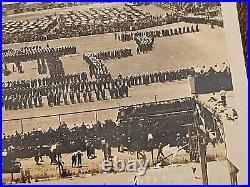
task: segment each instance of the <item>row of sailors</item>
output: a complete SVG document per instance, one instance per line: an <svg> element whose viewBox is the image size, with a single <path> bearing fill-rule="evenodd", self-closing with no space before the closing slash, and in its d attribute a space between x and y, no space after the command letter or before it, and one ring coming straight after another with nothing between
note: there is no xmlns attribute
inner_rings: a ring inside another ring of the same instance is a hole
<svg viewBox="0 0 250 187"><path fill-rule="evenodd" d="M26 87L14 87L7 89L3 89L3 97L14 95L26 95L24 94L31 95L39 94L46 95L52 91L56 93L63 92L67 93L71 91L78 92L88 91L92 91L111 88L113 89L115 86L124 85L129 87L133 86L142 85L148 85L152 83L171 81L178 80L187 79L189 75L193 76L198 75L203 75L197 69L192 67L193 68L188 68L184 69L168 71L143 74L127 76L122 78L122 75L115 79L104 80L98 81L83 81L79 82L79 81L68 83L60 83L52 85L38 87L34 88ZM230 72L229 67L224 63L225 68L222 69L218 72ZM212 73L210 67L209 69L210 74Z"/></svg>
<svg viewBox="0 0 250 187"><path fill-rule="evenodd" d="M97 101L108 100L109 98L112 99L119 99L123 98L128 97L129 91L128 86L122 85L118 85L120 86L115 86L114 88L104 89L98 89L94 91L85 91L81 92L77 91L78 92L70 91L69 93L65 92L66 93L56 93L50 92L48 96L47 95L48 105L51 106L60 106L61 100L62 97L63 99L63 103L66 105L80 103L86 102L84 103L93 102L94 102L95 98L96 98Z"/></svg>
<svg viewBox="0 0 250 187"><path fill-rule="evenodd" d="M115 22L111 20L108 21L108 23L99 23L89 24L87 23L83 25L78 25L66 26L64 23L60 24L59 29L55 29L56 34L50 33L50 35L56 37L60 36L61 38L65 38L79 36L83 36L101 34L117 32L122 32L127 31L138 30L157 26L161 26L167 24L178 22L177 16L173 15L151 16L150 15L144 18L139 18L133 21L129 20L118 19L118 23L117 21ZM48 36L48 38L53 39L53 37Z"/></svg>
<svg viewBox="0 0 250 187"><path fill-rule="evenodd" d="M76 53L76 47L74 46L64 45L66 46L62 46L50 47L47 43L47 46L43 48L40 46L29 46L23 47L19 49L4 49L2 53L2 61L6 63L10 63L18 61L24 62L29 61L36 60L40 58L43 58L48 55L51 54L58 56L62 56Z"/></svg>
<svg viewBox="0 0 250 187"><path fill-rule="evenodd" d="M41 78L28 80L19 80L15 81L15 79L12 83L12 81L3 82L2 85L3 89L8 88L34 88L39 87L52 85L63 84L75 82L87 82L88 80L86 71L81 73L70 74L66 74L65 76L54 76Z"/></svg>
<svg viewBox="0 0 250 187"><path fill-rule="evenodd" d="M130 86L142 85L143 84L147 85L152 83L161 82L171 81L185 79L189 76L202 75L202 71L196 67L194 68L190 68L175 70L168 71L134 75L123 77L120 74L118 78L98 81L86 81L86 74L83 72L80 77L80 74L71 75L67 75L67 79L64 77L54 77L54 79L50 78L48 80L51 82L43 83L48 79L45 78L32 81L32 84L18 81L15 86L15 82L11 87L4 87L5 85L3 83L3 95L12 95L16 93L28 93L37 92L36 90L43 93L47 93L51 90L60 90L68 92L71 90L75 90L82 91L85 89L93 90L102 87L107 88L111 84L112 86L120 84L124 84ZM216 68L219 66L211 67L205 72L211 74L217 72L230 72L230 68L223 62L223 68ZM10 86L10 84L6 85Z"/></svg>
<svg viewBox="0 0 250 187"><path fill-rule="evenodd" d="M75 92L82 92L87 91L85 92L107 89L113 89L122 85L128 86L128 87L140 85L148 85L152 83L171 81L185 79L192 73L192 69L183 69L179 70L170 71L162 72L158 72L139 75L134 75L123 77L120 75L117 79L103 80L99 81L99 80L84 82L85 81L79 82L74 82L61 84L61 83L54 85L44 86L33 88L26 88L22 87L9 89L3 89L3 97L7 97L13 95L16 97L19 95L23 96L24 95L40 95L46 96L49 92L60 93L60 92L64 93L68 93L72 91Z"/></svg>
<svg viewBox="0 0 250 187"><path fill-rule="evenodd" d="M42 95L37 95L31 96L33 95L26 95L22 96L18 95L16 98L13 94L12 96L5 98L2 97L2 108L4 105L5 110L11 110L26 109L36 107L36 108L41 107L43 107L43 100Z"/></svg>
<svg viewBox="0 0 250 187"><path fill-rule="evenodd" d="M132 56L132 50L129 48L123 48L116 50L102 51L95 53L96 58L103 60L116 59L126 58L127 57Z"/></svg>
<svg viewBox="0 0 250 187"><path fill-rule="evenodd" d="M184 34L198 32L200 31L199 26L197 23L196 25L186 26L175 28L166 29L158 30L145 31L129 32L120 33L120 34L115 33L115 39L116 39L123 42L134 40L136 40L137 37L141 37L144 36L156 38L159 37L166 37L171 36Z"/></svg>
<svg viewBox="0 0 250 187"><path fill-rule="evenodd" d="M2 66L2 73L5 75L3 76L7 76L11 74L13 71L13 73L16 72L20 73L24 73L23 66L21 63L22 62L16 61L15 64L12 64L12 71L11 73L11 69L10 71L9 68L6 63L3 63Z"/></svg>
<svg viewBox="0 0 250 187"><path fill-rule="evenodd" d="M80 103L83 103L83 101L86 103L90 102L94 102L94 98L93 93L95 93L95 97L97 101L108 100L109 98L114 99L118 99L128 97L128 93L129 91L128 86L124 85L114 86L113 88L105 89L96 89L95 91L85 90L82 93L78 91L70 91L69 93L65 92L51 92L47 93L47 98L48 106L52 107L53 106L60 106L61 104L61 100L63 97L63 101L65 105ZM2 97L2 107L4 106L5 110L13 110L24 109L42 107L44 106L44 103L43 98L41 93L36 94L32 95L24 94L26 95L20 95L14 96L14 95L7 97ZM109 93L110 96L108 96L108 91Z"/></svg>
<svg viewBox="0 0 250 187"><path fill-rule="evenodd" d="M47 67L44 59L41 60L41 63L39 58L37 61L38 69L38 73L41 74L47 74Z"/></svg>

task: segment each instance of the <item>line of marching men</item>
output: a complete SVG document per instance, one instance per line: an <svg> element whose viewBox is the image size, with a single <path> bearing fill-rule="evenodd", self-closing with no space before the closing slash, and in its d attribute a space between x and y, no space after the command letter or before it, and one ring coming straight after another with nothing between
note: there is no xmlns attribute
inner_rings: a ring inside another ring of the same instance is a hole
<svg viewBox="0 0 250 187"><path fill-rule="evenodd" d="M126 97L128 97L129 87L140 85L147 85L160 82L163 83L178 80L187 79L189 75L194 76L198 75L203 76L210 74L214 74L214 72L231 72L225 63L223 67L220 71L215 64L215 68L211 67L202 74L203 71L198 71L198 67L185 68L176 70L172 70L141 74L126 76L123 77L121 74L116 78L95 80L89 81L86 72L62 76L53 76L49 78L38 79L27 81L10 81L3 83L2 102L2 106L4 106L6 110L31 108L43 106L43 96L47 97L49 107L50 106L57 106L61 104L62 98L64 103L65 104L87 102L93 102L95 99L99 101L109 99L107 98L116 99Z"/></svg>
<svg viewBox="0 0 250 187"><path fill-rule="evenodd" d="M156 38L161 37L167 37L172 36L185 34L198 32L200 31L199 26L197 23L196 25L186 26L174 28L158 30L144 31L131 32L115 33L115 39L116 39L123 42L134 40L136 40L137 37L141 37L144 36Z"/></svg>
<svg viewBox="0 0 250 187"><path fill-rule="evenodd" d="M14 84L9 81L4 85L2 99L2 106L4 106L6 110L19 109L23 109L43 106L43 96L47 96L48 106L59 106L61 103L61 99L63 99L65 105L72 103L72 104L85 102L93 102L95 99L99 101L109 99L107 98L116 99L126 97L128 97L128 85L125 85L121 80L109 81L104 81L106 82L96 80L94 81L87 81L87 77L85 73L82 73L81 79L78 74L69 77L66 74L67 78L62 76L58 77L54 77L50 79L39 79L31 82L27 81L24 81ZM45 80L46 84L43 84Z"/></svg>
<svg viewBox="0 0 250 187"><path fill-rule="evenodd" d="M132 56L132 50L129 48L120 48L122 49L112 50L104 51L96 52L94 53L96 57L97 58L103 60L117 59L126 58L130 56Z"/></svg>
<svg viewBox="0 0 250 187"><path fill-rule="evenodd" d="M99 101L109 99L107 98L116 99L126 97L128 97L129 87L140 85L148 85L153 83L187 79L188 76L193 74L194 69L190 68L176 70L166 71L151 73L132 75L124 77L120 74L118 78L108 79L104 79L89 81L85 72L81 74L77 74L47 78L39 79L28 81L11 82L9 81L3 85L2 103L6 110L31 108L43 106L43 100L42 96L47 96L48 106L58 106L61 104L62 98L65 105L72 103L72 104L86 102L93 102L95 99Z"/></svg>

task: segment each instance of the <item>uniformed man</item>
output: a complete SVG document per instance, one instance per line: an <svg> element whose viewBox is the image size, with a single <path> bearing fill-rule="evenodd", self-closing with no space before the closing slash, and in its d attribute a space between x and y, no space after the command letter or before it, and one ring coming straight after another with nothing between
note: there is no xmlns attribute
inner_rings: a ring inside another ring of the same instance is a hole
<svg viewBox="0 0 250 187"><path fill-rule="evenodd" d="M78 103L82 103L81 97L80 96L80 92L78 92L80 91L76 92L77 101Z"/></svg>
<svg viewBox="0 0 250 187"><path fill-rule="evenodd" d="M64 103L65 105L69 105L68 98L68 96L66 92L64 92L63 95Z"/></svg>
<svg viewBox="0 0 250 187"><path fill-rule="evenodd" d="M87 104L88 100L87 98L88 98L87 92L84 90L83 92L83 96L84 102L86 102Z"/></svg>
<svg viewBox="0 0 250 187"><path fill-rule="evenodd" d="M74 98L74 94L71 90L70 95L70 99L72 104L75 104L76 103Z"/></svg>

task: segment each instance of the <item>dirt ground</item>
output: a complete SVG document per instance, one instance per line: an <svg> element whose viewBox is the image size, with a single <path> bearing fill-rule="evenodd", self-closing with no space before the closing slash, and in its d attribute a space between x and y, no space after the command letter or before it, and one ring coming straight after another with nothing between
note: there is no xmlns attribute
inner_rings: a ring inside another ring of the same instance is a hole
<svg viewBox="0 0 250 187"><path fill-rule="evenodd" d="M187 184L200 185L202 184L201 173L200 165L196 163L187 163L189 164L171 165L167 167L154 169L149 169L144 176L138 176L137 173L129 172L113 174L106 174L108 173L93 175L88 175L81 177L76 177L68 179L56 179L48 181L43 181L36 183L31 183L34 184L93 184L128 184L133 185L135 184L134 179L135 175L137 178L137 184L159 184L176 185ZM208 170L209 184L214 185L219 185L223 184L226 185L230 185L229 175L226 167L223 162L208 162ZM196 174L192 174L192 167L196 167L197 169ZM178 180L175 179L178 178Z"/></svg>
<svg viewBox="0 0 250 187"><path fill-rule="evenodd" d="M183 150L178 152L175 157L171 156L167 159L170 165L160 169L159 167L152 167L151 153L147 152L146 157L150 162L150 167L147 171L145 176L141 177L136 172L109 174L102 172L101 165L103 157L103 154L101 150L96 151L97 158L93 160L87 159L86 152L83 153L83 167L75 168L71 167L71 154L63 154L62 159L64 163L64 168L71 171L73 174L73 178L69 179L58 179L58 167L55 165L50 165L50 159L47 157L43 157L44 162L42 162L40 166L35 164L34 158L21 159L19 160L22 164L22 168L25 170L30 170L33 179L39 179L39 184L47 183L60 184L66 183L77 184L104 184L105 182L108 184L131 184L132 176L138 176L140 183L149 184L171 184L175 183L180 184L201 184L200 163L188 163L189 157L187 153ZM224 163L225 155L225 149L224 144L220 144L214 148L209 143L207 151L208 155L213 155L213 158L217 158L217 161L214 160L208 163L208 168L213 168L208 172L212 179L210 184L227 184L225 177L221 178L216 175L216 177L213 172L215 168L220 170L220 176L226 176L227 174L226 166L222 166L221 163ZM136 153L130 154L126 152L122 153L113 148L111 154L117 156L120 160L124 160L126 164L128 160L137 160ZM165 156L169 155L177 150L176 146L170 148L164 147L163 151ZM10 174L3 174L2 176L5 181L10 181ZM192 167L196 167L197 171L196 175L192 175ZM166 172L167 178L163 177L162 173L158 176L157 172ZM156 160L157 150L154 150L154 161ZM20 177L20 174L15 174L14 178ZM97 171L101 173L97 174L90 171ZM178 180L176 180L176 176L179 176ZM148 175L152 172L152 176ZM121 180L117 180L118 176Z"/></svg>

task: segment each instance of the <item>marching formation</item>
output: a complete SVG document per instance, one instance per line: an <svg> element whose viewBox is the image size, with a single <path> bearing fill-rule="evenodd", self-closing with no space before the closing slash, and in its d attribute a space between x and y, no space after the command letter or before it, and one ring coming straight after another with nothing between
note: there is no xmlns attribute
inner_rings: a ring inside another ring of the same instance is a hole
<svg viewBox="0 0 250 187"><path fill-rule="evenodd" d="M74 46L64 45L66 46L61 46L51 47L47 44L46 48L39 45L29 46L21 47L20 49L16 49L8 48L2 50L2 62L3 64L7 63L11 63L22 62L31 61L44 58L48 55L52 54L59 57L66 55L73 54L77 53L76 52L76 47Z"/></svg>
<svg viewBox="0 0 250 187"><path fill-rule="evenodd" d="M115 39L117 39L120 41L125 42L133 40L135 40L139 37L143 37L145 36L153 38L163 37L167 37L172 36L184 34L198 32L200 31L198 23L197 25L179 27L177 28L164 29L160 30L142 31L131 32L115 33Z"/></svg>
<svg viewBox="0 0 250 187"><path fill-rule="evenodd" d="M111 78L111 74L107 67L104 64L101 60L102 59L97 58L97 55L94 53L86 53L84 54L83 55L83 60L89 64L89 69L91 80L93 77L93 76L97 79L109 79Z"/></svg>
<svg viewBox="0 0 250 187"><path fill-rule="evenodd" d="M137 55L142 53L143 54L148 53L146 52L152 51L153 46L154 42L154 38L153 38L146 36L139 36L135 38L136 43L138 47L137 48Z"/></svg>
<svg viewBox="0 0 250 187"><path fill-rule="evenodd" d="M211 70L215 68L210 67L208 71L198 71L197 67L193 67L176 70L172 70L126 76L119 75L117 78L99 79L95 80L89 80L86 72L74 74L69 74L57 76L52 76L48 78L29 80L19 80L13 82L9 81L3 84L2 106L5 106L5 110L22 109L43 106L43 96L47 96L48 106L60 106L62 101L65 105L85 102L92 102L96 99L98 101L109 99L116 99L123 98L129 96L129 89L131 86L148 85L161 82L162 83L186 79L190 76L198 76L202 77L210 75L214 77L220 73L227 73L230 77L230 69L226 68L223 72L219 71Z"/></svg>
<svg viewBox="0 0 250 187"><path fill-rule="evenodd" d="M100 59L106 61L104 60L119 59L126 58L130 56L134 56L132 54L132 50L129 48L123 48L116 50L102 51L93 53L96 58Z"/></svg>

